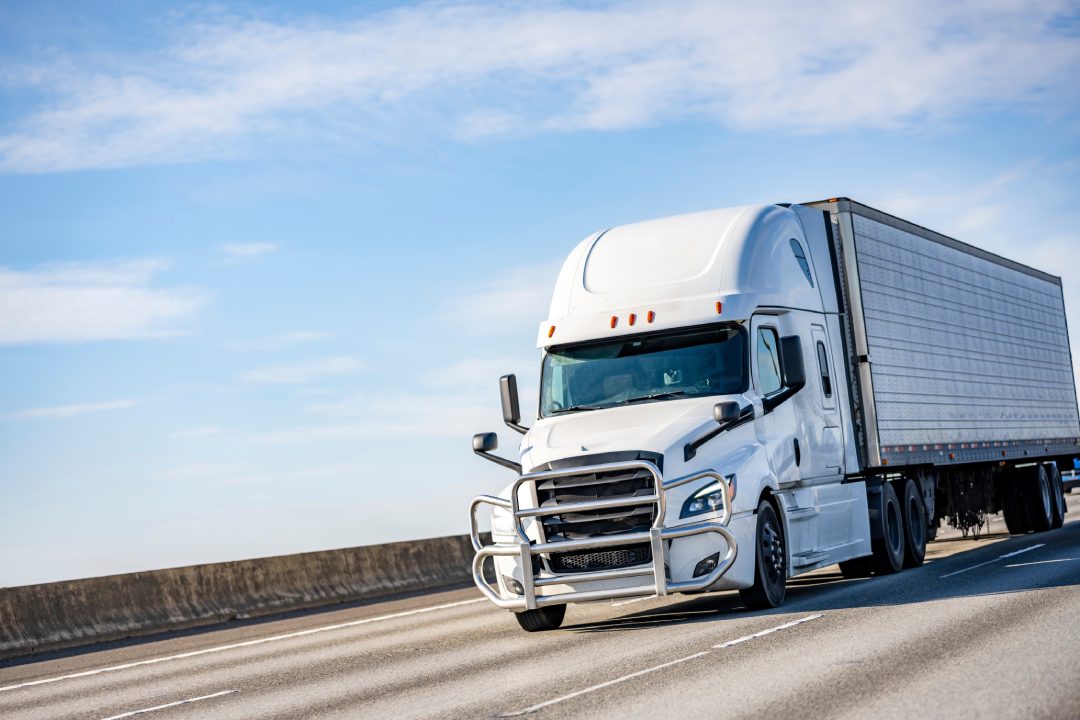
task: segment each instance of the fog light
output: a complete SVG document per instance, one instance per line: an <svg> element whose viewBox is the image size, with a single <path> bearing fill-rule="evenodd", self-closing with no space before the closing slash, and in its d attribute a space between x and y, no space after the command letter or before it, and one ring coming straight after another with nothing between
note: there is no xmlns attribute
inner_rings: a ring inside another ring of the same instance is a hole
<svg viewBox="0 0 1080 720"><path fill-rule="evenodd" d="M696 566L693 573L693 577L696 578L706 575L713 571L717 567L719 560L719 552L718 552L700 561Z"/></svg>
<svg viewBox="0 0 1080 720"><path fill-rule="evenodd" d="M520 582L513 578L506 576L502 576L504 584L511 592L517 595L524 595L524 590Z"/></svg>

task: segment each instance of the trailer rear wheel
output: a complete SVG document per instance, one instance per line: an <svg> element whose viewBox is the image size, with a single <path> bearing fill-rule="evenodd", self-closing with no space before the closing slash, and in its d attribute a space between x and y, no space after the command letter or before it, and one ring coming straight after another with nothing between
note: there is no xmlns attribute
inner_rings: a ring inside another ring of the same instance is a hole
<svg viewBox="0 0 1080 720"><path fill-rule="evenodd" d="M914 568L922 565L925 557L926 547L926 513L922 495L917 483L913 479L909 479L903 484L902 501L903 516L905 535L905 549L903 567L908 568Z"/></svg>
<svg viewBox="0 0 1080 720"><path fill-rule="evenodd" d="M1001 489L1004 521L1009 532L1015 535L1026 533L1030 529L1025 504L1023 498L1023 477L1020 472L1014 468L1002 479L1003 484Z"/></svg>
<svg viewBox="0 0 1080 720"><path fill-rule="evenodd" d="M750 609L766 609L778 607L783 603L786 591L787 559L783 529L771 502L764 500L758 506L755 555L755 577L753 586L739 591L743 603Z"/></svg>
<svg viewBox="0 0 1080 720"><path fill-rule="evenodd" d="M872 540L874 570L877 575L898 573L904 567L905 547L905 534L902 511L899 500L891 483L883 482L881 488L881 510L882 538Z"/></svg>
<svg viewBox="0 0 1080 720"><path fill-rule="evenodd" d="M521 628L528 632L538 632L558 629L562 624L566 610L566 605L553 605L514 614Z"/></svg>
<svg viewBox="0 0 1080 720"><path fill-rule="evenodd" d="M1021 482L1022 494L1027 514L1028 527L1036 532L1042 532L1050 529L1052 524L1052 496L1049 479L1042 464L1022 468Z"/></svg>
<svg viewBox="0 0 1080 720"><path fill-rule="evenodd" d="M1051 501L1052 517L1051 528L1056 529L1062 527L1066 509L1063 484L1056 462L1049 462L1044 465L1048 477L1051 495Z"/></svg>

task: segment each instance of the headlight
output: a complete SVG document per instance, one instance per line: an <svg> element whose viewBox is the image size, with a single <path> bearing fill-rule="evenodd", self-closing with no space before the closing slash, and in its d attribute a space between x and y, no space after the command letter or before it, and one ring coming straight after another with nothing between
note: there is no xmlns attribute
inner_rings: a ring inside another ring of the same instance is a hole
<svg viewBox="0 0 1080 720"><path fill-rule="evenodd" d="M684 503L680 515L680 519L702 514L723 510L723 491L720 482L716 481L709 484L696 492ZM736 489L736 476L733 474L725 477L729 485L732 499L734 498Z"/></svg>

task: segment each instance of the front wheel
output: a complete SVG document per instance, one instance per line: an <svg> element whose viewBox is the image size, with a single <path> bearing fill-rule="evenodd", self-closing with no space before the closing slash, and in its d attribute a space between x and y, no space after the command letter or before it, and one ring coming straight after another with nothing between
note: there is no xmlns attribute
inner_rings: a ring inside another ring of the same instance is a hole
<svg viewBox="0 0 1080 720"><path fill-rule="evenodd" d="M565 616L566 605L554 605L514 614L521 628L528 632L538 632L558 629L561 625Z"/></svg>
<svg viewBox="0 0 1080 720"><path fill-rule="evenodd" d="M758 507L755 556L755 578L753 586L739 591L743 602L750 609L768 609L780 606L784 601L786 590L786 551L782 527L772 503L763 500Z"/></svg>

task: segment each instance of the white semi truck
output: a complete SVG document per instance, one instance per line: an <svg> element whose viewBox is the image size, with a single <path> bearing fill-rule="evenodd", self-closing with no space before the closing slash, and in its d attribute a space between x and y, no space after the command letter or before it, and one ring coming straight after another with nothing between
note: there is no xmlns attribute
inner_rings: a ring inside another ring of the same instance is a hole
<svg viewBox="0 0 1080 720"><path fill-rule="evenodd" d="M766 205L723 209L620 226L589 236L570 253L557 280L548 318L540 324L541 382L536 422L523 426L514 375L500 378L504 421L524 435L516 461L496 455L497 435L488 432L473 437L473 451L512 470L516 477L500 494L476 497L470 509L476 585L493 603L514 612L525 631L550 630L561 625L567 604L627 597L738 589L749 608L775 607L784 601L786 579L837 562L845 576L893 573L919 564L942 518L966 531L981 526L987 514L1000 511L1013 534L1060 527L1065 510L1059 466L1080 454L1080 423L1061 284L1058 278L844 198L796 205ZM480 536L477 515L482 505L491 507L491 543Z"/></svg>

